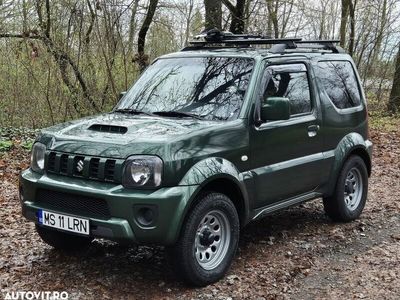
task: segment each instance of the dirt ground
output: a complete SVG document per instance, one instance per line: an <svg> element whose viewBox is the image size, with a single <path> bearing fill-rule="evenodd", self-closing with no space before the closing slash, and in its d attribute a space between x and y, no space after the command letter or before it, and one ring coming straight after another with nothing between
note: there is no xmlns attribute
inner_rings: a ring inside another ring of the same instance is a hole
<svg viewBox="0 0 400 300"><path fill-rule="evenodd" d="M32 223L27 222L21 217L17 193L17 177L19 170L27 166L28 153L15 147L8 153L0 154L0 298L5 296L6 292L17 291L67 291L72 299L355 299L399 299L400 295L400 125L388 130L372 131L372 138L375 144L373 168L367 205L360 220L345 224L332 222L324 214L321 201L317 200L277 213L251 225L243 230L239 250L232 267L226 277L216 284L203 288L188 288L176 279L165 260L162 247L149 247L127 248L113 243L96 240L88 251L71 257L58 253L39 240Z"/></svg>

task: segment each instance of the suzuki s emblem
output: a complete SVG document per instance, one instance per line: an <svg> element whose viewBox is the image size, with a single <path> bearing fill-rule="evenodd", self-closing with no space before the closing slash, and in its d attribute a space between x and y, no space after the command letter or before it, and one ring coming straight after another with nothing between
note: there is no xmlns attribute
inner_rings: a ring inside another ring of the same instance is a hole
<svg viewBox="0 0 400 300"><path fill-rule="evenodd" d="M83 160L79 160L77 163L77 164L76 168L78 172L82 172L84 167L84 162Z"/></svg>

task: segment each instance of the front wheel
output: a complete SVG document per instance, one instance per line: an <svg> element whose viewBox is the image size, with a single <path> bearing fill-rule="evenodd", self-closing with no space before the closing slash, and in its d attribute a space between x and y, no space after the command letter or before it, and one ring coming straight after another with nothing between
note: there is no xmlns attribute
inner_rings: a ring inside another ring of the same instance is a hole
<svg viewBox="0 0 400 300"><path fill-rule="evenodd" d="M350 156L348 160L344 164L338 178L335 190L333 196L324 198L323 201L325 211L330 218L336 221L350 221L358 218L361 214L366 203L368 188L368 172L365 163L361 157L357 156Z"/></svg>
<svg viewBox="0 0 400 300"><path fill-rule="evenodd" d="M235 207L231 200L224 194L216 193L209 193L201 198L189 214L182 228L181 236L175 246L168 250L168 254L178 274L187 282L193 285L202 286L215 282L222 278L230 266L238 245L240 227L238 215Z"/></svg>

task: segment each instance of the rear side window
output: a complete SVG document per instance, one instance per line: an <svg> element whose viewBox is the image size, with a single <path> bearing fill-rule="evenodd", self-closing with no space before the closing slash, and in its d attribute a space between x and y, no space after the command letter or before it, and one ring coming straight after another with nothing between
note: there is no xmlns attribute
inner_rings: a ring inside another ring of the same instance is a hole
<svg viewBox="0 0 400 300"><path fill-rule="evenodd" d="M294 64L292 65L285 65L269 66L267 69L267 79L265 84L263 97L265 102L268 97L284 97L290 100L291 115L295 115L308 113L312 110L311 103L310 92L306 67L301 64Z"/></svg>
<svg viewBox="0 0 400 300"><path fill-rule="evenodd" d="M317 67L315 69L317 78L325 91L335 106L339 109L344 109L359 106L361 103L361 96L354 70L350 62L346 61L323 61L318 63Z"/></svg>

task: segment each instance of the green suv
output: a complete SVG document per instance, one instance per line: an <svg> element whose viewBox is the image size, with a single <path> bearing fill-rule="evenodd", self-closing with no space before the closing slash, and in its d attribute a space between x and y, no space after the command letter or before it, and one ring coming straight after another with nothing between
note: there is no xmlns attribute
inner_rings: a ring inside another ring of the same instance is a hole
<svg viewBox="0 0 400 300"><path fill-rule="evenodd" d="M111 112L61 124L43 130L33 145L31 167L20 175L20 199L23 216L36 223L36 230L44 242L58 249L78 251L90 245L93 238L102 238L124 243L165 245L166 252L178 274L191 284L201 286L217 281L226 273L236 252L241 229L249 223L284 208L317 198L322 198L327 216L336 221L351 221L360 216L366 202L371 163L372 144L369 139L366 101L355 66L350 56L333 44L338 41L303 41L299 39L268 39L258 36L225 34L216 31L206 34L181 51L160 57L153 62Z"/></svg>

